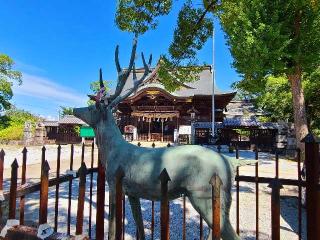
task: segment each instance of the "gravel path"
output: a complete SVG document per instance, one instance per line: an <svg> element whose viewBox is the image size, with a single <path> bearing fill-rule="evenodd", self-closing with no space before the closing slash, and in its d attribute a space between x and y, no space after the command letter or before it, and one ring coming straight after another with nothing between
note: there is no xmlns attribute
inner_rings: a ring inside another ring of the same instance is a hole
<svg viewBox="0 0 320 240"><path fill-rule="evenodd" d="M285 187L281 192L281 239L288 240L298 239L297 233L298 229L297 221L298 211L297 188L293 187ZM240 220L241 238L247 240L255 239L255 185L248 183L240 183ZM259 231L260 239L271 239L271 206L270 189L264 184L259 184ZM182 239L182 199L178 199L170 203L170 239ZM62 232L66 232L68 193L68 183L60 185L59 212L59 226L58 230ZM192 208L191 204L187 200L187 239L199 239L199 214ZM260 153L259 168L259 175L264 176L273 177L275 170L274 156L267 153ZM39 193L35 193L27 196L26 207L26 219L31 222L38 218ZM294 162L281 159L279 163L280 169L280 177L285 178L296 178L297 164ZM147 239L150 239L151 216L151 202L142 200L142 208ZM135 239L135 227L128 201L126 201L126 235L125 239ZM76 180L73 185L72 216L72 223L71 232L75 233L75 225L77 206L77 189L78 181ZM49 189L49 213L48 220L49 224L53 225L54 219L54 205L55 187ZM159 203L155 203L155 239L160 239L160 220ZM88 233L89 197L89 185L87 182L87 191L86 195L84 231ZM234 228L236 224L235 188L233 191L233 200L230 219ZM96 176L94 174L94 187L92 225L94 233L95 224ZM47 154L49 162L54 165L56 152L54 147L48 146ZM244 166L240 168L240 175L254 175L254 167L250 166ZM27 167L30 175L39 173L39 164L35 163ZM108 231L107 217L108 215L108 189L106 189L105 226L105 231ZM240 157L254 159L254 154L249 151L240 151ZM80 160L81 150L81 146L76 146L75 151L76 162ZM40 157L42 148L38 147L38 152L34 151L33 156ZM68 146L63 146L65 156L70 151ZM305 212L303 212L303 231L305 228ZM68 169L68 156L63 161ZM90 153L88 152L86 156L86 162L89 162ZM205 236L208 232L208 228L204 227ZM32 174L29 170L33 166L35 167ZM19 153L10 153L9 157ZM304 231L302 239L306 239ZM53 172L55 167L51 167Z"/></svg>

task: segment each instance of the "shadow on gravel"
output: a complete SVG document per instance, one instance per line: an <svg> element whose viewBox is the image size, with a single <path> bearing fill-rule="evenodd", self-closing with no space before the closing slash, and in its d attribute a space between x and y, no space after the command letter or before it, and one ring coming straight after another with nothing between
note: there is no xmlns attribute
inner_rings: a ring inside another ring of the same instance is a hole
<svg viewBox="0 0 320 240"><path fill-rule="evenodd" d="M290 229L284 226L280 226L282 230L294 232L298 234L299 230L298 213L298 197L294 196L281 196L280 203L280 213L282 217L287 223L290 227ZM305 208L302 208L302 239L304 240L308 239L306 237L306 223L305 218L306 220L306 215Z"/></svg>

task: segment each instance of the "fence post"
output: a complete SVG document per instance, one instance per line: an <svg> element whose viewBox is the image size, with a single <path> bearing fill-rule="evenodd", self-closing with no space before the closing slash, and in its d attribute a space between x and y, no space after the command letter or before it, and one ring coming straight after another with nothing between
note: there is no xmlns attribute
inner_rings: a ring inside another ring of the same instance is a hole
<svg viewBox="0 0 320 240"><path fill-rule="evenodd" d="M83 141L82 145L81 156L81 163L84 162L84 158L85 148L85 144Z"/></svg>
<svg viewBox="0 0 320 240"><path fill-rule="evenodd" d="M56 185L55 200L55 210L54 227L54 231L57 232L58 225L58 221L59 205L59 183L58 181ZM59 143L57 150L57 162L56 175L56 179L59 179L60 175L60 166L61 150L61 146Z"/></svg>
<svg viewBox="0 0 320 240"><path fill-rule="evenodd" d="M240 215L240 208L239 210L240 197L239 193L240 191L240 187L238 178L239 176L239 166L237 166L236 169L236 231L239 236L240 232L240 219L239 221ZM236 146L236 159L239 159L239 152L238 143Z"/></svg>
<svg viewBox="0 0 320 240"><path fill-rule="evenodd" d="M255 164L255 179L256 197L256 240L260 239L259 238L259 164L257 161ZM257 146L255 146L255 160L258 160L259 156L259 154Z"/></svg>
<svg viewBox="0 0 320 240"><path fill-rule="evenodd" d="M70 235L70 231L71 217L71 208L72 192L72 188L73 176L70 176L69 184L68 195L68 205L67 222L67 234ZM74 146L75 145L71 144L70 153L70 168L69 166L70 171L73 171L73 166L74 150Z"/></svg>
<svg viewBox="0 0 320 240"><path fill-rule="evenodd" d="M10 189L9 208L9 219L15 219L16 209L16 200L17 184L17 180L18 164L17 159L15 159L11 165L11 180Z"/></svg>
<svg viewBox="0 0 320 240"><path fill-rule="evenodd" d="M123 210L122 201L123 197L122 184L123 179L125 175L125 174L121 166L119 166L116 172L116 180L115 178L116 184L116 239L118 240L122 240L123 235L122 234L122 224Z"/></svg>
<svg viewBox="0 0 320 240"><path fill-rule="evenodd" d="M183 198L183 235L182 239L185 240L186 240L186 195L184 195Z"/></svg>
<svg viewBox="0 0 320 240"><path fill-rule="evenodd" d="M161 240L169 240L169 210L168 191L168 181L172 181L171 180L166 169L167 168L164 168L159 177L159 179L161 183L161 211L160 215L161 233Z"/></svg>
<svg viewBox="0 0 320 240"><path fill-rule="evenodd" d="M44 145L42 148L41 164L41 167L44 163L45 161L46 149ZM42 166L41 169L42 171Z"/></svg>
<svg viewBox="0 0 320 240"><path fill-rule="evenodd" d="M48 198L49 178L49 172L50 168L48 163L46 160L42 166L41 175L40 198L39 217L39 225L47 223L47 219L48 203Z"/></svg>
<svg viewBox="0 0 320 240"><path fill-rule="evenodd" d="M102 163L101 162L101 153L98 148L98 166L97 187L97 198L96 205L97 203L96 212L97 210L96 219L96 239L99 240L103 240L104 238L104 227L105 199L105 169ZM109 206L110 208L110 204L109 202Z"/></svg>
<svg viewBox="0 0 320 240"><path fill-rule="evenodd" d="M1 149L0 154L0 193L2 196L3 198L3 179L4 163L4 159L5 153L3 149ZM2 219L2 201L0 201L0 219Z"/></svg>
<svg viewBox="0 0 320 240"><path fill-rule="evenodd" d="M271 218L272 236L272 240L280 240L280 189L284 188L283 187L280 182L278 178L276 178L272 180L272 182L267 186L271 188L272 188L271 199Z"/></svg>
<svg viewBox="0 0 320 240"><path fill-rule="evenodd" d="M297 170L299 184L298 185L298 225L299 223L298 234L299 238L297 239L301 240L302 236L302 201L301 203L302 197L302 184L301 167L301 152L299 148L297 148L297 164L298 172Z"/></svg>
<svg viewBox="0 0 320 240"><path fill-rule="evenodd" d="M76 235L81 235L83 232L83 226L84 208L84 202L86 186L86 180L87 168L85 163L83 162L82 161L81 166L78 171L79 175L79 186L78 203L77 214L76 231Z"/></svg>
<svg viewBox="0 0 320 240"><path fill-rule="evenodd" d="M155 148L155 143L153 142L152 144L152 148Z"/></svg>
<svg viewBox="0 0 320 240"><path fill-rule="evenodd" d="M92 230L91 231L92 224L92 202L93 186L93 172L91 172L90 177L90 188L89 205L89 237L91 240ZM94 163L94 142L92 142L91 151L91 166L90 164L91 169L93 169Z"/></svg>
<svg viewBox="0 0 320 240"><path fill-rule="evenodd" d="M221 210L220 193L222 182L219 176L215 174L214 174L210 180L210 182L209 182L212 186L212 240L220 240L221 236L220 225L220 214Z"/></svg>
<svg viewBox="0 0 320 240"><path fill-rule="evenodd" d="M21 181L21 185L24 185L26 182L26 169L27 153L27 149L28 148L24 147L22 152L23 154L22 172ZM20 205L19 203L20 212L20 216L19 221L20 219L20 225L23 225L24 223L24 216L25 200L25 196L22 196L20 199Z"/></svg>
<svg viewBox="0 0 320 240"><path fill-rule="evenodd" d="M124 240L125 238L125 194L123 194L122 205L123 203L122 208L123 208L123 212L122 216L123 214L122 221L122 239Z"/></svg>
<svg viewBox="0 0 320 240"><path fill-rule="evenodd" d="M320 208L319 204L320 200L320 194L318 190L319 182L319 140L314 137L310 132L309 134L301 141L305 143L305 155L306 177L306 195L307 217L307 240L313 240L320 239L320 230L319 226L320 222Z"/></svg>

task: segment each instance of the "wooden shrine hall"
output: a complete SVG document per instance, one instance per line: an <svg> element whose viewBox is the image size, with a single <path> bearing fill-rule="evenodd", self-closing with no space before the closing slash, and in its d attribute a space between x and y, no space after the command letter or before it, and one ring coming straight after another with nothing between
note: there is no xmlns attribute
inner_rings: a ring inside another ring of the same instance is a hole
<svg viewBox="0 0 320 240"><path fill-rule="evenodd" d="M188 87L183 87L173 92L168 92L160 82L157 76L157 71L153 71L145 80L143 85L135 93L119 104L117 112L117 123L127 140L150 141L175 141L178 136L191 135L191 122L212 122L212 93L213 87L211 66L205 66L196 82L188 83ZM215 87L215 122L223 122L223 111L228 103L234 98L236 92L222 92ZM123 94L133 86L132 73L124 86L122 93ZM144 69L137 69L137 78L143 74Z"/></svg>

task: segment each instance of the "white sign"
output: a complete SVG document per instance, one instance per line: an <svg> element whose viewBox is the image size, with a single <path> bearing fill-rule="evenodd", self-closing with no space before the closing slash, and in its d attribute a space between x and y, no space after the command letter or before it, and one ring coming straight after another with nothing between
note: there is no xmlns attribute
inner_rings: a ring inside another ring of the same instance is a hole
<svg viewBox="0 0 320 240"><path fill-rule="evenodd" d="M191 126L187 125L182 125L180 126L179 127L179 135L185 135L183 134L190 135L191 135Z"/></svg>

